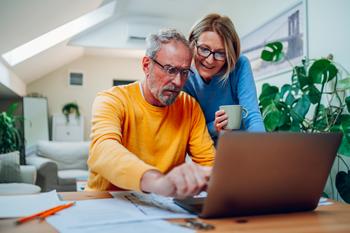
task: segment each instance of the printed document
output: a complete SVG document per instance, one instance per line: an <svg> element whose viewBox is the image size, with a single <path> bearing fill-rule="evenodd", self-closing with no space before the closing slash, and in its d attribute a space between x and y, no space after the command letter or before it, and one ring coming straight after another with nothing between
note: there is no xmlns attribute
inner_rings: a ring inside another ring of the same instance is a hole
<svg viewBox="0 0 350 233"><path fill-rule="evenodd" d="M56 190L50 192L27 195L0 196L0 218L21 217L31 215L51 208L61 204L64 204L65 202L60 201L58 197Z"/></svg>
<svg viewBox="0 0 350 233"><path fill-rule="evenodd" d="M127 224L122 226L128 226L127 223L134 224L138 222L163 219L178 218L192 218L197 216L192 214L191 214L174 204L171 198L167 198L152 194L146 194L130 191L124 192L115 192L111 193L114 198L108 199L97 199L77 201L75 205L67 209L61 211L51 217L47 218L47 222L54 226L59 232L87 232L91 229L95 229L109 225L115 225L120 223Z"/></svg>

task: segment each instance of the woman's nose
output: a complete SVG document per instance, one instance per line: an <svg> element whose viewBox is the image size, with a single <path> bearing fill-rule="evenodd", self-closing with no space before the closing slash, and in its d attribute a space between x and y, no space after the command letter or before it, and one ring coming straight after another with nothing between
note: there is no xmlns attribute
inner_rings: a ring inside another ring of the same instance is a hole
<svg viewBox="0 0 350 233"><path fill-rule="evenodd" d="M214 62L214 54L213 53L211 54L205 59L207 61L205 62L212 63Z"/></svg>

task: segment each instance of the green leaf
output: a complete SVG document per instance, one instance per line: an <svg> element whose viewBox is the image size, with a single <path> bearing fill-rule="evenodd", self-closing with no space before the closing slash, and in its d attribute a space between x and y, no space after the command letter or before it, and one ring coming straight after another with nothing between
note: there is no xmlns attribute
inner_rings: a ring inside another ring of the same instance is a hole
<svg viewBox="0 0 350 233"><path fill-rule="evenodd" d="M342 198L346 203L350 203L350 171L346 172L345 171L341 171L337 173L336 178L336 182L335 182L337 190Z"/></svg>
<svg viewBox="0 0 350 233"><path fill-rule="evenodd" d="M320 84L325 83L331 80L336 76L338 71L336 67L332 64L330 60L326 59L318 59L320 60L316 60L311 66L309 70L309 76L312 80L314 83L318 83Z"/></svg>
<svg viewBox="0 0 350 233"><path fill-rule="evenodd" d="M330 132L340 132L341 130L341 126L339 125L334 125L330 128Z"/></svg>
<svg viewBox="0 0 350 233"><path fill-rule="evenodd" d="M311 103L313 104L317 104L320 101L321 97L321 92L312 84L307 87L307 92L306 92L309 98Z"/></svg>
<svg viewBox="0 0 350 233"><path fill-rule="evenodd" d="M264 122L266 130L270 132L273 131L279 126L281 114L279 111L272 111L265 115Z"/></svg>
<svg viewBox="0 0 350 233"><path fill-rule="evenodd" d="M288 92L290 92L292 87L291 86L290 84L284 84L281 89L280 95L282 99L284 99L284 95Z"/></svg>
<svg viewBox="0 0 350 233"><path fill-rule="evenodd" d="M320 104L317 115L315 124L313 128L314 128L319 131L322 132L328 127L328 124L326 110L324 105Z"/></svg>
<svg viewBox="0 0 350 233"><path fill-rule="evenodd" d="M278 42L273 42L266 44L261 54L261 59L265 61L270 61L277 62L283 59L284 55L282 49L283 51L283 47L282 43L277 41Z"/></svg>
<svg viewBox="0 0 350 233"><path fill-rule="evenodd" d="M323 192L322 195L322 197L329 198L331 197L325 192Z"/></svg>
<svg viewBox="0 0 350 233"><path fill-rule="evenodd" d="M301 130L300 125L298 121L294 121L294 119L291 123L290 131L295 132L301 132Z"/></svg>
<svg viewBox="0 0 350 233"><path fill-rule="evenodd" d="M337 88L339 90L345 90L350 89L350 77L343 79L338 81Z"/></svg>
<svg viewBox="0 0 350 233"><path fill-rule="evenodd" d="M259 97L259 101L261 106L264 108L272 102L273 102L276 96L279 91L278 87L269 85L270 84L264 83L262 87L262 91Z"/></svg>
<svg viewBox="0 0 350 233"><path fill-rule="evenodd" d="M290 92L287 97L286 100L286 104L289 106L291 106L294 102L296 99L291 92Z"/></svg>
<svg viewBox="0 0 350 233"><path fill-rule="evenodd" d="M291 115L294 121L298 122L302 122L304 119L306 115L309 110L311 103L309 99L306 95L303 96L297 101L295 105L291 110Z"/></svg>
<svg viewBox="0 0 350 233"><path fill-rule="evenodd" d="M342 155L345 156L350 157L350 145L349 140L348 142L344 136L343 135L342 141L337 153Z"/></svg>
<svg viewBox="0 0 350 233"><path fill-rule="evenodd" d="M272 103L266 107L263 113L264 122L266 130L269 131L274 131L280 124L280 119L282 116L282 112L280 112L274 103Z"/></svg>
<svg viewBox="0 0 350 233"><path fill-rule="evenodd" d="M296 66L294 69L295 74L297 78L297 80L299 84L299 88L302 90L311 83L308 78L306 74L306 71L304 67L302 66Z"/></svg>
<svg viewBox="0 0 350 233"><path fill-rule="evenodd" d="M9 116L13 117L14 115L15 110L17 109L18 103L12 103L8 108L6 112L8 116Z"/></svg>
<svg viewBox="0 0 350 233"><path fill-rule="evenodd" d="M344 156L346 156L350 157L350 115L346 114L342 114L340 119L341 123L340 127L339 128L343 134L343 136L341 144L338 150L338 153Z"/></svg>
<svg viewBox="0 0 350 233"><path fill-rule="evenodd" d="M350 113L350 96L349 96L345 98L345 102L347 107L347 111Z"/></svg>
<svg viewBox="0 0 350 233"><path fill-rule="evenodd" d="M343 133L344 136L349 143L350 141L350 115L346 114L342 114L344 115L341 115L341 129Z"/></svg>

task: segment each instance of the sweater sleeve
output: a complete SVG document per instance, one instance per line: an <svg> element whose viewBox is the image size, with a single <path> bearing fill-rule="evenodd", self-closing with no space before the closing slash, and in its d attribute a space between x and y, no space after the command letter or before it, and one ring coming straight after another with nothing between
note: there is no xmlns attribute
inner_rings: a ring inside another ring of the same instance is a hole
<svg viewBox="0 0 350 233"><path fill-rule="evenodd" d="M258 105L257 95L256 88L251 68L249 61L246 57L242 56L241 58L241 62L240 66L238 70L238 84L237 88L239 104L243 106L248 112L248 116L244 120L244 126L247 131L254 132L264 132L265 129L260 111Z"/></svg>
<svg viewBox="0 0 350 233"><path fill-rule="evenodd" d="M215 149L212 141L207 129L205 119L202 111L198 103L194 102L193 110L192 115L192 123L188 147L188 152L194 162L201 165L206 166L212 166L214 161Z"/></svg>
<svg viewBox="0 0 350 233"><path fill-rule="evenodd" d="M116 186L125 189L136 190L140 191L140 180L145 172L151 169L157 169L154 167L149 165L144 162L122 145L122 140L123 136L122 131L122 127L124 120L127 106L123 106L123 103L120 98L108 92L97 96L94 102L92 110L92 132L91 136L92 140L90 148L90 155L88 161L89 169L100 175Z"/></svg>

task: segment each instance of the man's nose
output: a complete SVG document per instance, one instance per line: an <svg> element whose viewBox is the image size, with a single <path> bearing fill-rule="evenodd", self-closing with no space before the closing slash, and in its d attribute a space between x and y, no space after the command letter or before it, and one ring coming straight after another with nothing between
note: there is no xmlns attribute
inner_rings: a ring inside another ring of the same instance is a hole
<svg viewBox="0 0 350 233"><path fill-rule="evenodd" d="M172 80L172 83L177 87L181 87L182 84L183 86L183 80L181 76L181 72L178 72L174 77Z"/></svg>

